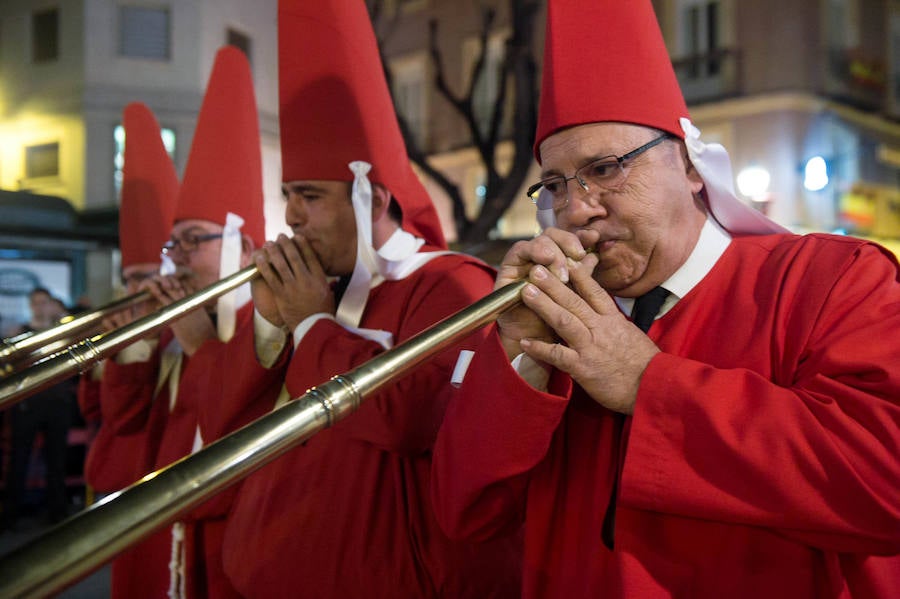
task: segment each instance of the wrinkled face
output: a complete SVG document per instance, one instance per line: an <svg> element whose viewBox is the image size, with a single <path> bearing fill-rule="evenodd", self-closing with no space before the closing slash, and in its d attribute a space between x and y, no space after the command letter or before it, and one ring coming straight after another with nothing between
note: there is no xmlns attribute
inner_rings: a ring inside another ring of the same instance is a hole
<svg viewBox="0 0 900 599"><path fill-rule="evenodd" d="M704 183L683 154L683 146L679 140L667 140L625 163L625 179L615 190L584 189L574 180L568 182L568 204L556 213L558 227L577 234L585 247L596 252L600 261L593 275L600 285L613 294L625 297L636 297L663 282L683 264L694 247L705 219L705 211L698 195ZM659 136L657 131L642 126L609 122L582 125L557 132L543 141L540 147L543 169L542 178L557 175L571 177L578 168L604 156L621 156Z"/></svg>
<svg viewBox="0 0 900 599"><path fill-rule="evenodd" d="M205 239L205 236L221 235L223 231L223 226L209 221L196 219L178 221L174 225L169 239L179 242L173 248L167 252L180 271L184 270L192 275L185 280L185 284L190 286L195 291L208 287L219 280L219 274L222 238Z"/></svg>
<svg viewBox="0 0 900 599"><path fill-rule="evenodd" d="M347 182L315 180L313 181L291 181L282 184L282 192L286 203L285 214L286 223L292 230L294 234L304 237L311 245L326 273L332 276L340 276L352 274L356 260L357 240L356 222L350 196L351 184Z"/></svg>
<svg viewBox="0 0 900 599"><path fill-rule="evenodd" d="M128 295L136 293L141 282L159 273L160 267L158 263L140 263L127 266L122 269L122 281Z"/></svg>

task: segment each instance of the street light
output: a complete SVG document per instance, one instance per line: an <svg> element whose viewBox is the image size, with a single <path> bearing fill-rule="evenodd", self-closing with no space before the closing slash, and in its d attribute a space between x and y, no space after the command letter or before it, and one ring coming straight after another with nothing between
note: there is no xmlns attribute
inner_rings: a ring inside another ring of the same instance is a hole
<svg viewBox="0 0 900 599"><path fill-rule="evenodd" d="M814 156L807 161L804 170L804 188L810 191L820 191L827 185L829 181L826 162L822 156Z"/></svg>
<svg viewBox="0 0 900 599"><path fill-rule="evenodd" d="M768 200L768 189L770 182L770 174L764 167L758 166L750 166L743 169L737 176L737 183L739 191L745 196L750 198L755 201L761 202Z"/></svg>

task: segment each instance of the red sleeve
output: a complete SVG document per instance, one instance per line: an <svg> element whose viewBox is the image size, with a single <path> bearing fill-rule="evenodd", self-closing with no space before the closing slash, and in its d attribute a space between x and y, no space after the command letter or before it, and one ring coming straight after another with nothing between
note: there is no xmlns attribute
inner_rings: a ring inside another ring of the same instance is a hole
<svg viewBox="0 0 900 599"><path fill-rule="evenodd" d="M120 490L130 485L152 469L147 457L147 435L144 431L127 434L114 434L108 429L101 427L91 443L85 462L85 479L94 490L105 493Z"/></svg>
<svg viewBox="0 0 900 599"><path fill-rule="evenodd" d="M252 307L242 313L242 319L232 339L225 343L216 340L205 342L189 361L184 384L197 386L188 392L197 395L197 409L198 421L204 443L209 443L261 417L272 410L283 383L288 354L287 349L272 368L264 368L256 358Z"/></svg>
<svg viewBox="0 0 900 599"><path fill-rule="evenodd" d="M723 369L667 353L658 354L644 373L635 409L622 480L620 504L634 508L712 520L770 528L786 536L826 550L886 555L900 551L900 503L898 499L900 464L900 288L897 265L871 246L862 246L843 264L838 263L806 340L789 335L785 343L803 344L790 386L779 385L747 369ZM801 297L806 314L817 306Z"/></svg>
<svg viewBox="0 0 900 599"><path fill-rule="evenodd" d="M82 417L87 424L92 424L99 423L101 418L100 395L100 381L92 379L92 370L84 373L79 377L79 381L77 394L78 404Z"/></svg>
<svg viewBox="0 0 900 599"><path fill-rule="evenodd" d="M110 428L114 434L129 434L143 430L149 417L158 375L159 357L156 353L150 361L125 364L116 364L114 360L108 360L105 366L100 389L100 400L102 419L101 428Z"/></svg>
<svg viewBox="0 0 900 599"><path fill-rule="evenodd" d="M92 442L85 461L85 476L88 483L96 490L102 492L112 492L128 486L152 469L155 450L155 445L150 443L150 429L154 430L153 438L158 437L169 406L158 406L154 413L154 392L158 376L159 355L156 351L148 362L138 362L127 364L117 364L113 359L105 361L103 375L98 386L100 417L100 425Z"/></svg>
<svg viewBox="0 0 900 599"><path fill-rule="evenodd" d="M355 439L370 443L383 450L401 453L416 453L431 449L451 391L450 377L461 349L474 349L485 333L479 331L446 350L378 394L366 400L357 412L336 425L336 429ZM469 305L489 293L493 285L493 275L490 269L470 259L457 256L447 256L432 260L417 273L415 288L403 306L395 306L399 299L380 296L381 310L401 314L399 329L393 332L395 345L424 330L429 326ZM292 397L297 397L313 386L327 381L334 375L350 371L384 350L380 345L345 329L332 320L322 320L315 324L302 340L296 350L288 371L286 382ZM448 269L448 259L456 259L457 265Z"/></svg>
<svg viewBox="0 0 900 599"><path fill-rule="evenodd" d="M436 443L433 457L431 497L439 523L450 538L483 540L515 531L524 521L527 486L530 472L546 455L567 406L571 388L571 378L556 374L551 381L552 394L538 392L520 377L511 365L493 326L487 339L478 350L461 387L448 409Z"/></svg>

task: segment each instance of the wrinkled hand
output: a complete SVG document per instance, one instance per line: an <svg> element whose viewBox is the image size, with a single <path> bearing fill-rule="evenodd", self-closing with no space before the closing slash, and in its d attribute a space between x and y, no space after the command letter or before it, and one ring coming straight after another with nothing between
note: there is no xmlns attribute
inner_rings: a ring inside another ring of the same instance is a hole
<svg viewBox="0 0 900 599"><path fill-rule="evenodd" d="M201 307L192 311L172 322L170 328L187 356L192 355L206 340L217 338L217 332L212 320L206 310ZM148 290L160 306L167 306L197 292L196 286L192 284L190 277L156 275L141 284L141 288Z"/></svg>
<svg viewBox="0 0 900 599"><path fill-rule="evenodd" d="M541 235L531 240L518 242L511 247L500 265L495 285L495 290L517 280L528 278L534 265L541 265L563 284L569 281L567 258L582 260L586 254L581 242L575 235L556 228L549 228ZM509 358L513 358L521 352L520 340L524 338L544 341L551 343L557 340L556 334L528 305L518 305L502 314L497 320L500 337Z"/></svg>
<svg viewBox="0 0 900 599"><path fill-rule="evenodd" d="M572 289L542 266L534 266L530 272L530 283L522 292L523 303L548 325L562 342L558 343L549 342L544 338L523 339L520 346L533 359L547 363L569 374L598 403L611 410L627 414L632 414L641 377L649 362L660 350L643 332L625 318L611 297L591 276L598 262L596 254L587 254L582 261L568 260L567 268Z"/></svg>
<svg viewBox="0 0 900 599"><path fill-rule="evenodd" d="M252 257L262 277L255 279L252 288L254 304L262 316L277 326L283 326L293 331L300 322L316 313L335 313L335 300L325 272L312 248L306 240L300 236L288 237L281 233L276 240L267 242Z"/></svg>

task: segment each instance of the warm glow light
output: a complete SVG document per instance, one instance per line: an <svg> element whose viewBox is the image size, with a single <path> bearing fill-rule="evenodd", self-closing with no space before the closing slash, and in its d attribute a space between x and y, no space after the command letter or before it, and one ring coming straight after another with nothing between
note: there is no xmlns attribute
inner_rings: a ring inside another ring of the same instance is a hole
<svg viewBox="0 0 900 599"><path fill-rule="evenodd" d="M807 161L804 170L804 187L810 191L818 191L824 188L828 183L827 165L824 159L820 156L815 156Z"/></svg>
<svg viewBox="0 0 900 599"><path fill-rule="evenodd" d="M761 201L765 199L770 181L770 177L769 173L765 168L758 166L752 166L743 169L737 176L737 183L739 191L744 195L754 200Z"/></svg>

